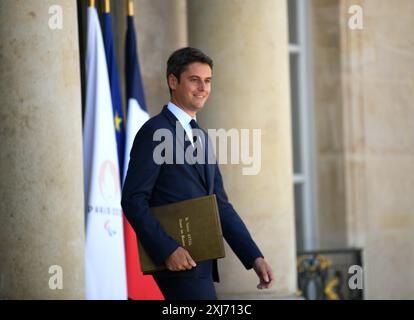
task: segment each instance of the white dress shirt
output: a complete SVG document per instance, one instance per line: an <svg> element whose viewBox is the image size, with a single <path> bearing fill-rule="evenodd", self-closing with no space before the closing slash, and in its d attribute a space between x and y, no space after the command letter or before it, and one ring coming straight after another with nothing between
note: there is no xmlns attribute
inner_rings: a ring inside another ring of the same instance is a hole
<svg viewBox="0 0 414 320"><path fill-rule="evenodd" d="M186 133L189 138L192 145L194 146L192 129L190 123L192 119L196 120L195 116L194 118L193 118L180 108L170 101L167 106L168 110L171 111L178 120L184 129Z"/></svg>

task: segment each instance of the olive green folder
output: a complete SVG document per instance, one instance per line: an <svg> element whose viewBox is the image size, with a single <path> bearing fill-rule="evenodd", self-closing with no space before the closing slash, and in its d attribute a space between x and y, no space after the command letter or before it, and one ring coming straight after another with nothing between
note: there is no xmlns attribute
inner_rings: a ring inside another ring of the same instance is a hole
<svg viewBox="0 0 414 320"><path fill-rule="evenodd" d="M194 261L198 262L213 259L223 258L225 256L223 239L216 198L215 194L211 195L178 202L171 204L150 208L151 213L156 217L164 231L179 243L184 249L188 250ZM138 248L142 273L147 274L165 269L166 265L156 265L146 253L138 238Z"/></svg>

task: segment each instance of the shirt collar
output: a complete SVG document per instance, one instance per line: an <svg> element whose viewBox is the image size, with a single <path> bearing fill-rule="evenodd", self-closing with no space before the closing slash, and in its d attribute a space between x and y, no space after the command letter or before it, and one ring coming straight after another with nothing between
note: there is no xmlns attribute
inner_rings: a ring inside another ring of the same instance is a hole
<svg viewBox="0 0 414 320"><path fill-rule="evenodd" d="M189 124L190 122L193 118L180 108L170 101L167 106L167 107L174 115L179 121L184 128L185 128L190 125ZM194 117L194 120L196 120L196 117Z"/></svg>

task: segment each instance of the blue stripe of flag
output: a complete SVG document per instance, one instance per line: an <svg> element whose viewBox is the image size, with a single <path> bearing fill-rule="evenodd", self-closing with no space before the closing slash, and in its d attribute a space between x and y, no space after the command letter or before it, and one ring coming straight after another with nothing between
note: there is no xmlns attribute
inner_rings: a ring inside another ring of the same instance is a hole
<svg viewBox="0 0 414 320"><path fill-rule="evenodd" d="M127 98L135 98L143 110L147 112L143 87L141 77L137 47L136 42L136 37L133 16L127 16L127 27L125 61L125 70L126 80L127 94Z"/></svg>
<svg viewBox="0 0 414 320"><path fill-rule="evenodd" d="M113 38L111 17L111 13L103 13L103 23L104 25L103 32L105 51L111 90L111 94L115 127L119 165L119 171L122 182L122 179L124 162L125 136L125 127L122 106L122 100L120 90L118 71L116 61L116 55L115 55Z"/></svg>

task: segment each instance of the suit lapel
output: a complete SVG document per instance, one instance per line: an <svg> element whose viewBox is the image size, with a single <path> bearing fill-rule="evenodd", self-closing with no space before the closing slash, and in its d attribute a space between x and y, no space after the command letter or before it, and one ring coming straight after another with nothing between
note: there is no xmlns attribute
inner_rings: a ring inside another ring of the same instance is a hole
<svg viewBox="0 0 414 320"><path fill-rule="evenodd" d="M168 110L167 106L164 106L162 112L163 115L167 118L170 123L171 127L173 128L172 133L173 131L174 140L178 142L179 145L176 145L177 148L183 148L184 152L183 156L185 157L185 151L189 148L193 148L188 136L186 134L184 129L178 119L174 115L173 113ZM203 166L197 163L192 165L184 161L184 163L192 168L196 173L202 181L204 185L208 191L208 186L206 180L206 176ZM176 125L178 125L178 128L181 134L177 134L176 129L177 129ZM177 153L177 149L174 150L175 156ZM187 139L184 138L187 137Z"/></svg>

